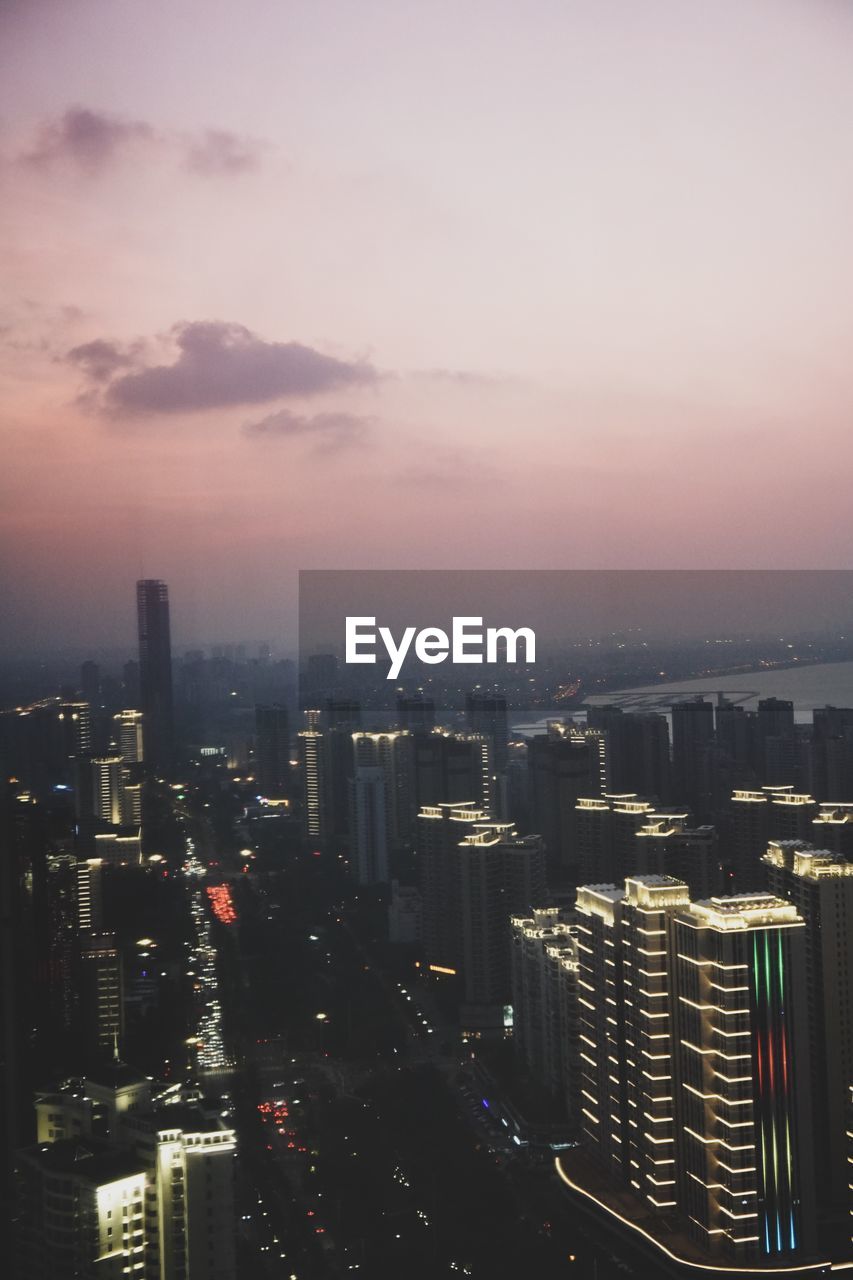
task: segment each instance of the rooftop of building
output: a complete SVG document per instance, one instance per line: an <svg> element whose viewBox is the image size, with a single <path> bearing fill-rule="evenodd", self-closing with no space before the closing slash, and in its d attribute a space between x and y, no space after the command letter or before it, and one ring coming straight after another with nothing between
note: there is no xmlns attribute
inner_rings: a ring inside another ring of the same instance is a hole
<svg viewBox="0 0 853 1280"><path fill-rule="evenodd" d="M679 918L695 927L708 927L721 931L769 927L783 927L802 926L804 922L793 904L770 893L746 893L725 897L714 897L692 903L680 914Z"/></svg>
<svg viewBox="0 0 853 1280"><path fill-rule="evenodd" d="M231 1128L223 1119L220 1113L198 1103L180 1101L164 1104L134 1112L131 1118L125 1120L134 1126L149 1132L178 1131L187 1134L215 1133L227 1131Z"/></svg>
<svg viewBox="0 0 853 1280"><path fill-rule="evenodd" d="M805 842L792 840L786 841L771 841L761 860L767 864L788 871L805 880L817 881L821 879L853 877L853 864L844 857L829 850L817 848Z"/></svg>
<svg viewBox="0 0 853 1280"><path fill-rule="evenodd" d="M144 1176L144 1170L137 1156L127 1148L118 1146L90 1137L60 1140L27 1148L20 1153L20 1158L31 1163L35 1163L46 1172L83 1178L94 1184L103 1185L138 1176Z"/></svg>
<svg viewBox="0 0 853 1280"><path fill-rule="evenodd" d="M151 1083L151 1078L140 1073L136 1069L121 1061L102 1063L86 1073L86 1081L102 1087L119 1090L126 1088L140 1086Z"/></svg>

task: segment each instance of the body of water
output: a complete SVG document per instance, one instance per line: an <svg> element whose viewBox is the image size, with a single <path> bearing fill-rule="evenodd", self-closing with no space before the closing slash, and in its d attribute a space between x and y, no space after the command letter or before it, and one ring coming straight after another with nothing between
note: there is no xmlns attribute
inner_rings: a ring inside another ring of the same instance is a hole
<svg viewBox="0 0 853 1280"><path fill-rule="evenodd" d="M754 709L760 699L775 697L793 702L796 722L810 723L814 708L824 706L853 707L853 661L766 670L729 676L717 676L635 688L589 697L585 705L614 705L630 711L668 712L673 702L701 696L714 701L720 693L728 700L749 709ZM546 716L526 718L519 715L512 732L527 735L544 732L548 719L568 717L585 720L585 710L583 706L554 712Z"/></svg>

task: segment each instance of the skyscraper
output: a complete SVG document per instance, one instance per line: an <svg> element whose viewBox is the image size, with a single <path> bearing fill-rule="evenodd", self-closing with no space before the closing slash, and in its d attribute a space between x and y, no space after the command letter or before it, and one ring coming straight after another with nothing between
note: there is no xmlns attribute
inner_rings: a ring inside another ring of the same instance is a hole
<svg viewBox="0 0 853 1280"><path fill-rule="evenodd" d="M528 771L531 825L543 837L548 858L549 882L552 888L578 883L577 801L585 797L600 797L608 791L607 737L604 730L580 728L571 723L551 721L546 734L530 738L528 742Z"/></svg>
<svg viewBox="0 0 853 1280"><path fill-rule="evenodd" d="M114 934L105 932L98 933L93 932L81 935L79 950L80 968L79 974L80 1016L84 1052L90 1062L111 1057L119 1048L124 1028L122 962Z"/></svg>
<svg viewBox="0 0 853 1280"><path fill-rule="evenodd" d="M389 880L389 841L388 837L385 771L378 765L363 765L357 763L350 784L352 813L351 824L352 839L351 868L357 883L365 885L385 883Z"/></svg>
<svg viewBox="0 0 853 1280"><path fill-rule="evenodd" d="M583 883L621 882L627 877L640 869L636 835L645 825L654 811L650 802L632 793L607 795L579 799L575 806L575 861L578 875Z"/></svg>
<svg viewBox="0 0 853 1280"><path fill-rule="evenodd" d="M493 1029L503 1029L503 1007L511 1001L510 953L511 949L511 915L529 912L535 902L542 902L546 895L544 845L538 835L518 836L510 823L491 823L463 836L456 856L461 934L460 956L466 1006L463 1015Z"/></svg>
<svg viewBox="0 0 853 1280"><path fill-rule="evenodd" d="M718 842L716 829L709 824L694 828L688 825L688 816L685 812L648 813L645 822L636 833L635 842L637 855L636 870L642 875L667 875L686 882L693 898L702 899L724 888L722 873L719 868Z"/></svg>
<svg viewBox="0 0 853 1280"><path fill-rule="evenodd" d="M404 731L385 732L361 732L352 734L352 745L356 773L360 766L381 768L385 786L386 826L389 849L393 849L412 838L415 815L414 776L414 736Z"/></svg>
<svg viewBox="0 0 853 1280"><path fill-rule="evenodd" d="M289 719L286 706L278 704L268 705L257 705L255 709L255 764L256 778L261 794L267 797L282 797L287 794L290 776L290 748Z"/></svg>
<svg viewBox="0 0 853 1280"><path fill-rule="evenodd" d="M688 886L671 876L629 876L623 889L611 884L585 886L578 889L578 990L581 1075L581 1127L585 1144L614 1179L628 1184L654 1213L670 1209L676 1204L676 1096L671 1065L673 1046L671 987L672 948L669 942L674 911L689 904Z"/></svg>
<svg viewBox="0 0 853 1280"><path fill-rule="evenodd" d="M678 805L686 804L702 821L711 808L712 790L710 771L711 750L714 742L714 711L712 703L698 698L674 704L672 708L672 756L673 798Z"/></svg>
<svg viewBox="0 0 853 1280"><path fill-rule="evenodd" d="M169 604L167 584L159 580L139 580L137 584L137 604L139 651L139 675L145 759L151 768L161 769L170 762L173 748L173 703Z"/></svg>
<svg viewBox="0 0 853 1280"><path fill-rule="evenodd" d="M76 1137L26 1149L18 1154L19 1221L15 1273L22 1280L46 1280L50 1277L124 1276L144 1280L146 1273L145 1244L146 1172L143 1164L132 1152L95 1138Z"/></svg>
<svg viewBox="0 0 853 1280"><path fill-rule="evenodd" d="M400 728L414 732L430 732L435 728L436 718L435 701L431 698L426 697L421 693L411 696L399 696L397 700L397 722Z"/></svg>
<svg viewBox="0 0 853 1280"><path fill-rule="evenodd" d="M306 709L304 713L305 726L298 734L298 748L301 780L303 829L306 839L320 845L326 840L328 833L327 780L328 774L325 736L320 726L320 711L315 709Z"/></svg>
<svg viewBox="0 0 853 1280"><path fill-rule="evenodd" d="M462 804L492 813L494 808L493 746L490 739L479 734L448 733L437 730L431 733L414 734L414 789L416 806L447 804Z"/></svg>
<svg viewBox="0 0 853 1280"><path fill-rule="evenodd" d="M806 925L806 977L808 1021L810 1037L811 1089L818 1156L815 1175L820 1206L846 1206L849 1188L844 1135L848 1086L853 1078L853 862L800 841L773 841L763 858L770 892L793 903Z"/></svg>
<svg viewBox="0 0 853 1280"><path fill-rule="evenodd" d="M67 1277L138 1277L143 1280L233 1280L236 1274L235 1189L236 1136L219 1099L200 1102L197 1089L158 1085L121 1063L108 1063L81 1082L68 1082L55 1092L36 1095L38 1145L18 1152L20 1203L20 1248L18 1261L21 1280L63 1280Z"/></svg>
<svg viewBox="0 0 853 1280"><path fill-rule="evenodd" d="M143 735L143 716L138 710L127 709L119 712L113 716L113 733L117 743L118 749L126 764L131 765L141 763L144 758Z"/></svg>
<svg viewBox="0 0 853 1280"><path fill-rule="evenodd" d="M807 1000L806 925L793 903L765 892L691 902L687 885L671 876L628 877L623 887L607 884L580 887L577 901L578 995L582 1141L588 1158L582 1174L594 1183L604 1172L618 1203L630 1189L646 1228L677 1246L672 1231L689 1233L696 1245L730 1269L810 1262L816 1234Z"/></svg>
<svg viewBox="0 0 853 1280"><path fill-rule="evenodd" d="M459 802L423 806L417 818L417 851L423 908L422 925L426 965L457 972L460 963L459 946L461 911L458 884L458 848L466 835L488 825L490 821L489 813L469 803Z"/></svg>
<svg viewBox="0 0 853 1280"><path fill-rule="evenodd" d="M578 1013L578 991L577 928L559 907L535 908L529 916L513 916L511 920L511 964L514 1049L535 1081L553 1097L562 1097L568 1115L574 1119L579 1096Z"/></svg>
<svg viewBox="0 0 853 1280"><path fill-rule="evenodd" d="M519 836L511 823L494 822L485 812L463 804L424 806L418 816L417 850L421 876L424 951L427 967L461 975L466 1024L490 1030L503 1029L503 1006L510 1002L511 915L526 914L545 897L545 857L542 839L537 835Z"/></svg>
<svg viewBox="0 0 853 1280"><path fill-rule="evenodd" d="M587 727L606 731L609 769L609 786L615 792L635 792L656 799L658 803L667 803L671 789L671 777L669 731L666 716L654 713L626 712L616 705L589 706L587 716Z"/></svg>
<svg viewBox="0 0 853 1280"><path fill-rule="evenodd" d="M490 696L470 692L466 697L466 717L468 729L474 733L483 735L489 738L493 745L493 758L496 771L501 773L506 766L507 758L508 724L506 698L502 696Z"/></svg>
<svg viewBox="0 0 853 1280"><path fill-rule="evenodd" d="M676 1106L680 1119L679 1196L697 1243L737 1264L794 1260L813 1249L815 1221L808 1024L805 976L805 926L794 905L768 893L713 899L684 907L676 916L674 936L678 1042L674 1065L677 1088Z"/></svg>

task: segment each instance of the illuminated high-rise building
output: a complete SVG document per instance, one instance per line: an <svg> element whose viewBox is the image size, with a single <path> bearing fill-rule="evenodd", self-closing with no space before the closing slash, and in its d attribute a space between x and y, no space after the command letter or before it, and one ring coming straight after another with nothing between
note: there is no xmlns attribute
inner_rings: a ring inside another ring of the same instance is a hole
<svg viewBox="0 0 853 1280"><path fill-rule="evenodd" d="M623 885L583 885L576 896L581 1142L599 1177L604 1172L619 1197L629 1190L664 1234L677 1222L715 1262L732 1269L811 1262L816 1236L816 1219L811 1084L806 923L793 903L767 892L691 902L687 885L671 876L630 876Z"/></svg>
<svg viewBox="0 0 853 1280"><path fill-rule="evenodd" d="M680 1137L678 1171L681 1204L696 1242L731 1265L782 1263L809 1256L815 1242L815 1210L804 921L793 904L769 893L710 899L687 906L676 915L674 940L678 1038L675 1066Z"/></svg>
<svg viewBox="0 0 853 1280"><path fill-rule="evenodd" d="M636 869L640 875L667 875L683 881L688 885L692 897L702 899L725 888L719 865L719 843L715 827L707 824L697 827L690 825L688 813L668 811L661 813L650 813L635 835Z"/></svg>
<svg viewBox="0 0 853 1280"><path fill-rule="evenodd" d="M429 970L459 975L463 1017L469 1027L503 1031L504 1006L510 1003L510 916L527 913L545 897L545 854L540 836L519 836L511 823L495 822L486 812L464 804L423 805L417 820L416 850L421 884L424 957Z"/></svg>
<svg viewBox="0 0 853 1280"><path fill-rule="evenodd" d="M103 922L102 899L102 875L103 863L100 858L77 858L76 865L76 900L77 912L76 921L78 930L83 933L100 932Z"/></svg>
<svg viewBox="0 0 853 1280"><path fill-rule="evenodd" d="M624 1139L625 1084L621 1069L624 1058L624 1037L621 951L620 947L622 907L625 895L624 887L603 883L578 887L576 900L578 969L578 1033L580 1068L580 1127L584 1148L597 1163L617 1180L622 1180L625 1168Z"/></svg>
<svg viewBox="0 0 853 1280"><path fill-rule="evenodd" d="M174 745L172 672L168 584L159 580L139 580L137 584L137 616L138 622L140 702L143 715L144 759L152 768L161 769L171 760Z"/></svg>
<svg viewBox="0 0 853 1280"><path fill-rule="evenodd" d="M146 1280L146 1207L148 1181L144 1165L131 1151L96 1138L76 1137L25 1149L18 1153L18 1224L14 1270L17 1280L70 1280L74 1277L129 1277L133 1280Z"/></svg>
<svg viewBox="0 0 853 1280"><path fill-rule="evenodd" d="M123 760L120 754L93 758L90 763L92 778L92 809L94 817L100 822L109 826L118 826L122 824L125 815L124 806L124 773Z"/></svg>
<svg viewBox="0 0 853 1280"><path fill-rule="evenodd" d="M621 917L622 992L624 1004L624 1092L623 1171L631 1188L654 1212L667 1212L677 1204L676 1149L678 1138L678 1100L672 1062L674 1054L674 1010L672 1001L673 953L671 941L674 913L689 903L689 889L684 882L667 875L642 875L627 878Z"/></svg>
<svg viewBox="0 0 853 1280"><path fill-rule="evenodd" d="M810 1090L812 1098L817 1157L815 1174L819 1206L847 1206L848 1174L844 1136L848 1085L853 1081L853 877L853 862L830 852L799 841L773 841L763 858L770 892L791 902L806 924L805 968L811 1073Z"/></svg>
<svg viewBox="0 0 853 1280"><path fill-rule="evenodd" d="M770 840L811 840L812 824L821 808L812 796L794 791L792 785L763 787L756 790L738 789L733 792L730 805L731 819L730 858L727 869L732 873L733 888L738 892L760 891L764 887L765 877L761 859Z"/></svg>
<svg viewBox="0 0 853 1280"><path fill-rule="evenodd" d="M118 712L113 717L113 731L119 753L127 765L140 764L144 759L143 732L143 717L141 711L129 709Z"/></svg>
<svg viewBox="0 0 853 1280"><path fill-rule="evenodd" d="M579 971L576 939L578 930L565 913L557 907L535 908L530 915L516 915L511 918L511 989L513 1013L513 1042L516 1053L534 1081L552 1097L562 1098L568 1116L575 1120L578 1111L579 1079L577 980Z"/></svg>
<svg viewBox="0 0 853 1280"><path fill-rule="evenodd" d="M670 1210L676 1203L677 1094L673 1075L673 1009L671 997L672 923L676 910L690 903L687 885L671 876L630 876L621 888L611 884L581 886L577 898L578 999L581 1129L585 1146L613 1180L627 1184L655 1212Z"/></svg>
<svg viewBox="0 0 853 1280"><path fill-rule="evenodd" d="M358 732L351 735L355 769L362 767L377 767L381 770L385 784L386 828L389 847L398 846L412 837L415 812L414 783L414 739L412 734L404 731Z"/></svg>
<svg viewBox="0 0 853 1280"><path fill-rule="evenodd" d="M327 791L327 765L325 735L320 726L320 711L309 709L304 712L305 725L297 736L302 795L303 828L306 839L320 845L326 840L328 824Z"/></svg>
<svg viewBox="0 0 853 1280"><path fill-rule="evenodd" d="M109 1063L80 1081L37 1096L38 1146L18 1153L21 1211L20 1279L25 1280L135 1276L143 1280L236 1280L235 1173L236 1136L219 1101L202 1102L196 1089L154 1084L121 1063ZM58 1201L69 1211L57 1215Z"/></svg>
<svg viewBox="0 0 853 1280"><path fill-rule="evenodd" d="M634 794L607 794L580 798L575 804L574 825L574 860L577 875L582 883L622 882L627 876L639 870L636 834L647 822L655 807L649 801Z"/></svg>
<svg viewBox="0 0 853 1280"><path fill-rule="evenodd" d="M816 848L824 849L853 861L853 803L830 803L824 802L819 805L818 811L813 817L809 839Z"/></svg>

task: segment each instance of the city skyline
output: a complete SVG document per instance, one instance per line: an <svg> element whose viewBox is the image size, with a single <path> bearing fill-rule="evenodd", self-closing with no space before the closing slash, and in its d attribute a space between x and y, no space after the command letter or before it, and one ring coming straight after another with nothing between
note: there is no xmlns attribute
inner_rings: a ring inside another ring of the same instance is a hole
<svg viewBox="0 0 853 1280"><path fill-rule="evenodd" d="M853 1267L853 540L845 515L853 461L853 268L852 5L833 0L471 0L244 0L0 0L0 599L0 1208L9 1274L24 1280L393 1280L762 1276L804 1280Z"/></svg>
<svg viewBox="0 0 853 1280"><path fill-rule="evenodd" d="M661 0L645 5L538 2L522 24L514 7L384 6L305 8L255 0L238 15L197 3L131 7L43 1L5 5L0 160L7 194L1 219L7 298L1 322L4 453L3 579L14 642L31 648L61 605L67 637L85 643L88 623L127 579L156 575L170 582L195 635L273 637L298 568L377 566L839 566L851 547L835 516L850 468L846 418L851 399L848 225L853 175L838 142L853 105L847 55L853 18L841 4L751 0L702 8ZM809 518L791 522L780 514L806 505Z"/></svg>

